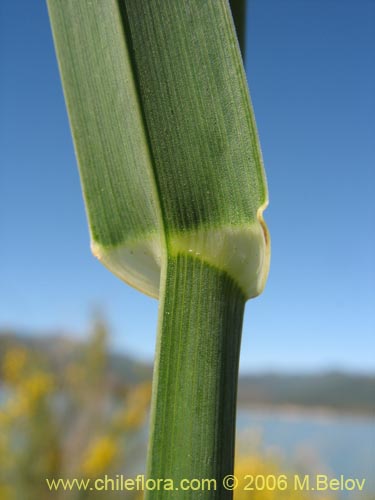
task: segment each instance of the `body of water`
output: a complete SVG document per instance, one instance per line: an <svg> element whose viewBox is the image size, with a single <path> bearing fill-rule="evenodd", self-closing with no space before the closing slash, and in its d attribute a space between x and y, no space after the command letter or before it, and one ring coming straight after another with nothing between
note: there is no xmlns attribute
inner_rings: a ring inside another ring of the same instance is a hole
<svg viewBox="0 0 375 500"><path fill-rule="evenodd" d="M263 452L279 458L281 463L289 467L295 472L303 474L326 474L333 478L339 478L341 474L348 478L366 478L364 491L368 494L375 494L375 420L370 418L332 414L321 412L311 412L260 410L242 409L238 410L238 446L245 454L248 447L249 454L254 446ZM341 493L340 498L358 498L358 492L345 495Z"/></svg>

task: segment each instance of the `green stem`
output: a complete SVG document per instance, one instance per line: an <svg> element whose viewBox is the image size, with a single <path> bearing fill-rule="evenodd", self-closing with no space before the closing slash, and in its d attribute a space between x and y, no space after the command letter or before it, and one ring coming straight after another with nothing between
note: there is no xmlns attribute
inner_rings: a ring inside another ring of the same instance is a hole
<svg viewBox="0 0 375 500"><path fill-rule="evenodd" d="M233 473L235 434L236 400L240 344L245 298L240 289L227 274L194 257L180 255L168 259L164 286L160 303L159 331L154 378L153 398L151 416L151 430L148 458L148 478L169 478L174 480L174 487L178 487L182 479L215 479L217 483L216 491L174 491L169 495L164 491L146 491L145 499L178 498L231 499L233 494L222 487L222 477Z"/></svg>

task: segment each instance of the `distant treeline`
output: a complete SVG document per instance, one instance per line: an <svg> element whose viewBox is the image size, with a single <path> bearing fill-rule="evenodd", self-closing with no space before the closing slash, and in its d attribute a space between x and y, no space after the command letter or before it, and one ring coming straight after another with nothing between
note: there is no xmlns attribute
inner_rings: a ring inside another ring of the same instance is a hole
<svg viewBox="0 0 375 500"><path fill-rule="evenodd" d="M295 406L311 408L325 408L340 411L371 414L375 415L375 376L365 375L358 375L339 372L332 373L291 375L277 374L254 375L242 377L239 384L239 403L254 406Z"/></svg>
<svg viewBox="0 0 375 500"><path fill-rule="evenodd" d="M334 372L318 374L276 374L248 375L240 377L238 393L238 404L254 407L297 407L309 409L316 408L323 408L340 412L345 412L375 415L375 376ZM43 356L47 364L51 366L53 370L62 370L66 364L79 357L85 347L85 343L79 342L67 336L45 336L41 337L17 335L13 333L0 331L0 365L5 352L16 344L24 346L39 356ZM152 376L152 368L151 364L140 362L122 354L108 353L106 361L106 372L112 385L118 388L124 385L130 385L149 380Z"/></svg>

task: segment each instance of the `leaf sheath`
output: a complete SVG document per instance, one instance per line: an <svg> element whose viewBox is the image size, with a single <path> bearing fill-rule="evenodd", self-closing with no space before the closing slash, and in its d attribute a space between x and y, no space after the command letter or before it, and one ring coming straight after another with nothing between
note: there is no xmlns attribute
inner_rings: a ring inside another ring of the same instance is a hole
<svg viewBox="0 0 375 500"><path fill-rule="evenodd" d="M177 488L181 479L215 479L218 489L209 491L182 491L172 493L173 498L204 498L227 499L232 498L231 492L222 489L222 479L233 472L237 383L240 343L245 297L239 288L227 274L212 267L193 257L181 255L169 259L160 309L159 333L154 376L154 394L151 418L151 432L147 474L149 478L172 478ZM145 498L160 499L166 497L167 492L154 491L147 494Z"/></svg>

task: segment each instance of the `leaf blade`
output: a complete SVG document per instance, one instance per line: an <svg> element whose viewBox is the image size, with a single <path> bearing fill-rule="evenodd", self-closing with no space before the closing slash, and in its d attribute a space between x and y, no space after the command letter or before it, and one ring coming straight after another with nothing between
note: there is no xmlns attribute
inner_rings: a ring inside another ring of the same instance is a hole
<svg viewBox="0 0 375 500"><path fill-rule="evenodd" d="M157 199L153 192L153 171L136 87L123 29L122 17L116 1L98 2L66 0L63 5L59 2L52 0L48 4L68 112L79 168L90 232L93 253L111 270L123 280L153 296L157 296L161 254Z"/></svg>
<svg viewBox="0 0 375 500"><path fill-rule="evenodd" d="M262 214L268 202L268 192L254 118L241 57L228 2L221 0L175 2L171 0L138 1L134 0L111 0L105 3L95 0L67 1L48 0L55 39L80 169L94 252L105 265L123 279L146 293L157 296L162 265L166 258L165 245L169 253L193 252L234 277L248 297L258 295L264 286L269 267L269 238ZM252 270L244 281L233 263L238 256L247 253L253 261ZM217 241L221 246L217 252L211 252ZM216 237L221 227L223 238Z"/></svg>

